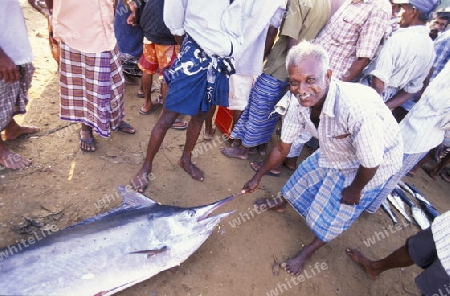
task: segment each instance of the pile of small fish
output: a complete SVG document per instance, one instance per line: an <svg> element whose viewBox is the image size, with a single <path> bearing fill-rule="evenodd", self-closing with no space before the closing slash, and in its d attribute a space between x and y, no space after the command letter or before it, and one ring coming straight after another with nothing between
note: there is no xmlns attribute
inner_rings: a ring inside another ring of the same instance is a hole
<svg viewBox="0 0 450 296"><path fill-rule="evenodd" d="M429 227L431 222L440 214L435 207L431 204L417 188L410 184L400 181L396 187L388 197L386 201L383 202L381 206L392 220L396 227L400 224L396 215L390 206L390 204L402 215L408 224L413 224L418 225L421 229L425 229ZM405 205L409 205L413 219L411 217L407 212ZM412 196L417 200L418 206L408 197L408 194Z"/></svg>

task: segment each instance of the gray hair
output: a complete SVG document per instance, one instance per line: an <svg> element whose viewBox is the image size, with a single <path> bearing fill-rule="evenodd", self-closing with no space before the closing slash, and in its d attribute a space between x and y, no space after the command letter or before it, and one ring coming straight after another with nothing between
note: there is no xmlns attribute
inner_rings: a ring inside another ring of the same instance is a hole
<svg viewBox="0 0 450 296"><path fill-rule="evenodd" d="M321 64L324 72L326 72L329 68L329 56L325 49L320 45L316 44L306 41L302 41L290 49L287 55L286 62L286 67L288 70L290 66L294 66L298 65L301 60L311 57Z"/></svg>

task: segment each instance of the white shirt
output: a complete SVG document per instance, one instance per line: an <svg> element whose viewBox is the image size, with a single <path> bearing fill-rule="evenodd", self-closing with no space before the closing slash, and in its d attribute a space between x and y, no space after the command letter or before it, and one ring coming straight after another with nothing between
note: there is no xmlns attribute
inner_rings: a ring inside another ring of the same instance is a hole
<svg viewBox="0 0 450 296"><path fill-rule="evenodd" d="M228 56L239 52L242 42L242 19L243 17L242 0L236 0L230 5L228 0L219 1L207 0L165 0L164 7L164 22L174 36L182 36L187 32L208 55Z"/></svg>
<svg viewBox="0 0 450 296"><path fill-rule="evenodd" d="M250 76L258 76L262 71L264 55L265 43L269 25L279 28L285 12L286 10L286 0L244 0L244 21L245 25L244 32L245 37L239 54L235 55L235 62L236 74Z"/></svg>
<svg viewBox="0 0 450 296"><path fill-rule="evenodd" d="M433 235L433 239L435 242L438 257L443 267L449 276L450 274L450 211L449 211L436 217L431 226L431 228Z"/></svg>
<svg viewBox="0 0 450 296"><path fill-rule="evenodd" d="M369 68L374 68L365 74L372 75L384 82L386 88L394 88L398 91L402 89L409 93L417 93L423 86L423 82L432 66L435 54L434 51L433 42L429 36L429 29L425 26L413 26L406 28L400 28L389 38L383 46L380 53ZM383 98L387 100L390 98Z"/></svg>
<svg viewBox="0 0 450 296"><path fill-rule="evenodd" d="M402 162L403 150L399 127L391 113L375 91L371 88L360 84L340 82L332 80L320 117L320 122L317 129L310 119L310 108L291 103L284 119L282 128L281 139L284 143L293 143L300 133L306 132L319 139L321 153L319 160L319 166L326 168L333 168L340 169L346 176L344 186L350 185L353 180L360 165L366 168L372 168L379 166L375 175L370 182L365 186L366 191L382 184L401 167Z"/></svg>
<svg viewBox="0 0 450 296"><path fill-rule="evenodd" d="M442 121L450 112L450 62L448 62L444 68L433 80L426 89L421 98L414 106L404 119L400 122L401 132L403 136L405 153L412 154L426 152L435 147L443 141L445 132L441 127L443 123Z"/></svg>
<svg viewBox="0 0 450 296"><path fill-rule="evenodd" d="M26 26L25 21L20 3L16 0L1 0L0 9L0 47L12 60L17 65L21 65L32 62L33 59L31 46L28 37L27 27Z"/></svg>

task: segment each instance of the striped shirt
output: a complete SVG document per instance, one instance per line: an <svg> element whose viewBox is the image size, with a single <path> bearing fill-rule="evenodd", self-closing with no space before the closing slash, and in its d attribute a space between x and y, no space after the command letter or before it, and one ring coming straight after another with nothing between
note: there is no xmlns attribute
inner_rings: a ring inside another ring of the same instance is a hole
<svg viewBox="0 0 450 296"><path fill-rule="evenodd" d="M436 217L431 226L432 231L434 240L436 245L437 255L441 263L448 275L450 275L450 227L449 229L450 223L450 211L440 215L441 216Z"/></svg>
<svg viewBox="0 0 450 296"><path fill-rule="evenodd" d="M436 55L436 57L433 66L433 71L432 78L436 77L438 73L440 73L449 60L450 58L450 30L447 30L447 31L441 34L434 42L434 48Z"/></svg>
<svg viewBox="0 0 450 296"><path fill-rule="evenodd" d="M433 41L428 37L429 29L425 26L412 26L407 28L400 28L387 40L380 53L374 61L373 69L365 74L374 76L381 80L385 84L385 88L394 88L397 92L402 89L409 93L415 93L421 90L423 86L423 82L432 66L434 57ZM385 101L390 99L386 97Z"/></svg>
<svg viewBox="0 0 450 296"><path fill-rule="evenodd" d="M425 152L439 145L444 139L445 130L441 128L444 119L446 115L450 114L450 64L448 61L445 67L433 80L425 90L420 100L418 101L400 124L402 134L404 142L405 153L410 154Z"/></svg>
<svg viewBox="0 0 450 296"><path fill-rule="evenodd" d="M389 25L392 9L388 0L366 0L355 3L351 0L347 0L332 17L317 37L314 42L323 46L327 51L330 57L330 67L333 71L334 77L340 80L344 77L353 63L358 57L373 58L380 43Z"/></svg>
<svg viewBox="0 0 450 296"><path fill-rule="evenodd" d="M375 175L365 188L366 191L382 184L401 167L403 152L403 145L401 139L399 127L391 113L375 91L371 88L360 84L340 82L332 79L320 116L320 122L317 130L310 119L310 109L296 104L291 104L285 116L282 128L281 140L285 143L293 143L296 138L305 131L319 139L321 153L320 154L319 165L324 168L334 168L342 170L346 177L345 187L350 185L353 180L360 165L366 168L373 168L379 166Z"/></svg>

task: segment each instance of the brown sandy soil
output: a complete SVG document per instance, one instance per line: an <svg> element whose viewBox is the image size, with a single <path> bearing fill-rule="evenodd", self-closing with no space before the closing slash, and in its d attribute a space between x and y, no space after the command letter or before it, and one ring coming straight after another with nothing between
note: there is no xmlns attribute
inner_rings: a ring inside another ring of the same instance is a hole
<svg viewBox="0 0 450 296"><path fill-rule="evenodd" d="M388 228L392 223L386 214L380 210L374 214L364 214L348 231L316 253L306 265L305 279L301 284L288 283L290 276L282 270L277 271L273 266L295 254L300 247L311 240L312 234L299 215L291 207L284 213L267 212L260 214L250 213L252 201L259 197L276 195L291 173L286 168L280 177L265 177L258 191L232 202L221 210L237 210L232 216L224 220L207 241L185 263L119 293L123 295L270 295L270 291L277 289L278 295L420 295L412 279L422 271L417 266L388 271L375 281L368 278L363 271L346 256L345 249L350 246L358 249L372 258L385 256L404 243L405 239L419 230L416 226L409 226L390 234ZM34 64L36 68L27 114L19 118L19 122L40 127L41 131L35 136L7 142L12 149L33 160L32 167L20 171L0 170L0 248L31 236L26 231L54 225L61 229L113 208L121 202L117 199L99 208L95 204L106 195L113 195L118 185L126 185L142 164L150 132L158 115L141 116L137 111L143 100L136 97L137 87L128 87L126 91L126 119L139 129L135 136L115 132L110 139L97 139L97 152L85 154L78 149L78 126L59 120L59 102L56 63L52 60L47 43L47 21L25 3L23 5L35 57ZM248 161L227 159L219 153L219 146L228 145L221 142L219 131L211 146L194 160L207 174L203 183L192 180L177 164L184 143L185 133L170 129L154 165L155 178L144 194L161 203L182 206L206 204L237 192L252 175ZM421 171L414 179L407 179L423 191L424 195L442 212L449 210L449 184L441 180L434 181ZM363 242L384 230L388 235L369 247ZM322 264L324 271L311 270L316 263ZM240 218L241 224L232 226L232 222ZM203 145L201 136L198 145ZM251 216L243 222L245 215Z"/></svg>

